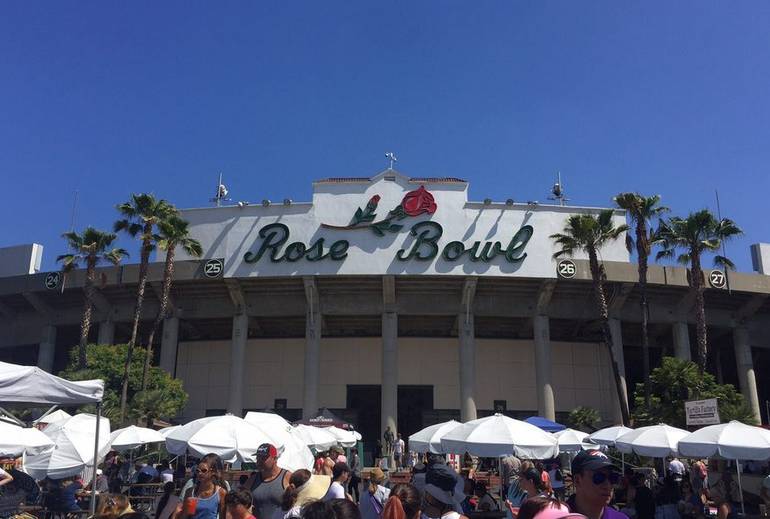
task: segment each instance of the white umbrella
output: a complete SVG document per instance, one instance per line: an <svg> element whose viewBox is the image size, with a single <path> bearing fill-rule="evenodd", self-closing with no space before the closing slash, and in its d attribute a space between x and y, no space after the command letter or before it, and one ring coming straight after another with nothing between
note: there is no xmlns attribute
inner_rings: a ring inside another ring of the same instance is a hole
<svg viewBox="0 0 770 519"><path fill-rule="evenodd" d="M678 455L678 442L690 433L688 431L662 424L644 427L636 429L617 438L614 446L623 453L628 453L635 452L637 455L658 458L664 458L668 456L674 456Z"/></svg>
<svg viewBox="0 0 770 519"><path fill-rule="evenodd" d="M588 439L589 435L582 431L568 428L552 434L557 440L560 452L577 452L585 449L598 448L598 445L591 445Z"/></svg>
<svg viewBox="0 0 770 519"><path fill-rule="evenodd" d="M602 445L614 446L617 438L634 430L633 429L620 425L609 427L597 431L589 435L589 439L594 443Z"/></svg>
<svg viewBox="0 0 770 519"><path fill-rule="evenodd" d="M277 462L279 466L293 472L300 469L312 470L314 463L314 457L308 446L297 435L291 424L278 414L265 412L247 412L244 420L264 430L273 438L272 443L279 449L279 455Z"/></svg>
<svg viewBox="0 0 770 519"><path fill-rule="evenodd" d="M54 448L33 456L28 456L25 461L25 470L36 479L43 479L47 477L58 479L83 473L86 478L92 475L88 468L94 466L94 455L96 416L89 414L79 414L70 418L49 425L44 432L55 444ZM98 464L109 450L110 423L107 418L102 417L99 423L100 427L98 442Z"/></svg>
<svg viewBox="0 0 770 519"><path fill-rule="evenodd" d="M354 431L345 430L334 426L330 426L325 428L329 432L335 436L339 444L344 447L351 447L355 446L357 442L362 436Z"/></svg>
<svg viewBox="0 0 770 519"><path fill-rule="evenodd" d="M134 426L133 425L128 427L114 431L110 434L110 444L112 449L119 451L129 450L150 443L161 443L165 441L165 437L157 431L152 429Z"/></svg>
<svg viewBox="0 0 770 519"><path fill-rule="evenodd" d="M35 423L49 424L53 423L70 418L72 415L60 409L58 409L46 415L35 421Z"/></svg>
<svg viewBox="0 0 770 519"><path fill-rule="evenodd" d="M160 429L158 432L164 439L172 432L182 427L182 425L173 425L175 426L171 426Z"/></svg>
<svg viewBox="0 0 770 519"><path fill-rule="evenodd" d="M770 431L758 427L747 425L737 421L732 421L726 424L720 424L704 427L686 436L680 440L678 446L681 456L701 458L718 456L723 458L736 460L736 467L741 498L742 513L745 515L743 499L740 464L739 460L751 460L762 461L770 459Z"/></svg>
<svg viewBox="0 0 770 519"><path fill-rule="evenodd" d="M54 447L54 442L46 434L35 428L23 428L19 426L0 421L0 457L20 457L22 454L33 455L39 454Z"/></svg>
<svg viewBox="0 0 770 519"><path fill-rule="evenodd" d="M319 451L324 451L337 444L337 437L325 428L311 426L300 424L293 429L295 435L306 445Z"/></svg>
<svg viewBox="0 0 770 519"><path fill-rule="evenodd" d="M429 452L438 454L442 453L441 439L448 433L463 424L454 420L451 420L446 422L435 424L425 428L409 436L409 450L420 453L424 453Z"/></svg>
<svg viewBox="0 0 770 519"><path fill-rule="evenodd" d="M459 453L468 452L473 455L484 457L499 457L513 455L524 458L535 459L548 459L556 457L559 453L557 441L553 435L525 422L513 419L501 414L491 416L471 421L461 425L445 435L441 440L441 446L444 452Z"/></svg>

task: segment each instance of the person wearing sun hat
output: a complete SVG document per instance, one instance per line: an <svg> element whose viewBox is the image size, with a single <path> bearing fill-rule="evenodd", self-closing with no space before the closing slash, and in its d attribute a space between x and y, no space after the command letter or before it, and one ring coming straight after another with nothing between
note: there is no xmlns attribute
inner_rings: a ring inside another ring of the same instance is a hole
<svg viewBox="0 0 770 519"><path fill-rule="evenodd" d="M613 498L614 486L620 482L620 470L605 454L598 450L586 450L580 452L573 460L571 465L573 482L575 492L567 502L571 512L583 514L590 519L629 519L626 515L612 508L609 504Z"/></svg>
<svg viewBox="0 0 770 519"><path fill-rule="evenodd" d="M391 490L383 486L385 479L385 474L379 467L375 467L369 474L368 484L364 486L359 505L362 519L379 519L382 515L385 503L389 496Z"/></svg>

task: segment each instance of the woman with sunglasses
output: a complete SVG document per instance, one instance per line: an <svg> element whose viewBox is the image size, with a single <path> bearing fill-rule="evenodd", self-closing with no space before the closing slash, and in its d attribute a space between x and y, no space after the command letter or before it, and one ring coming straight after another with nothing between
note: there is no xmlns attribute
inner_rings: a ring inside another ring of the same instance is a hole
<svg viewBox="0 0 770 519"><path fill-rule="evenodd" d="M225 499L227 492L221 485L221 473L223 466L221 458L215 454L208 454L201 459L195 470L195 485L184 492L182 496L182 503L177 509L175 519L220 519L225 519Z"/></svg>

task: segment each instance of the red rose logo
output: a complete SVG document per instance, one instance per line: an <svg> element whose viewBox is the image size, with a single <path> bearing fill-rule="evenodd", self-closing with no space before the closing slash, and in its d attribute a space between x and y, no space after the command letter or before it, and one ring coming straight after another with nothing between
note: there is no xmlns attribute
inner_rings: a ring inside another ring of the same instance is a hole
<svg viewBox="0 0 770 519"><path fill-rule="evenodd" d="M420 215L424 213L432 214L436 212L437 207L432 194L427 191L424 186L420 186L417 190L407 193L400 204L405 214L412 217Z"/></svg>

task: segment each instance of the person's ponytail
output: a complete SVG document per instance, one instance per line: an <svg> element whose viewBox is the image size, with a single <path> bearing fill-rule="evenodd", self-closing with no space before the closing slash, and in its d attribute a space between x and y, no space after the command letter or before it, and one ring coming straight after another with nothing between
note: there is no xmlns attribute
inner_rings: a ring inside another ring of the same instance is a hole
<svg viewBox="0 0 770 519"><path fill-rule="evenodd" d="M282 498L282 510L287 511L291 510L296 502L299 492L293 483L289 483L284 492Z"/></svg>
<svg viewBox="0 0 770 519"><path fill-rule="evenodd" d="M407 519L405 511L402 502L398 496L392 495L386 500L382 515L382 519Z"/></svg>

